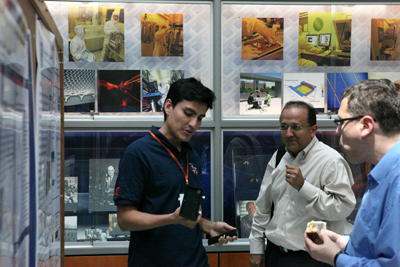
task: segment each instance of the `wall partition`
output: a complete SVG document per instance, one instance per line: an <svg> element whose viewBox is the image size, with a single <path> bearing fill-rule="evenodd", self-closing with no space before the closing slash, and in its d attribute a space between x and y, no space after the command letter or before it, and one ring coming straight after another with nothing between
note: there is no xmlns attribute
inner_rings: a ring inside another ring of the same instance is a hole
<svg viewBox="0 0 400 267"><path fill-rule="evenodd" d="M280 144L279 115L285 103L292 100L302 100L316 107L319 127L317 138L340 152L333 121L340 106L342 92L346 87L367 79L386 79L394 83L400 81L396 31L400 26L400 6L393 4L371 5L359 2L351 5L340 3L331 4L280 2L203 1L133 2L88 2L46 1L48 7L64 39L65 143L65 217L66 255L127 253L129 233L121 232L116 224L115 207L111 199L112 177L117 176L119 157L127 144L147 134L151 124L160 127L163 121L162 106L171 83L181 78L196 77L217 94L217 101L204 120L199 132L192 138L192 145L202 158L204 191L203 216L213 220L223 220L239 229L240 241L222 247L206 246L208 251L248 251L247 206L257 198L267 163ZM357 198L357 208L347 219L349 233L365 188L366 178L370 164L351 165L355 182L353 189ZM85 44L85 49L76 49L78 41Z"/></svg>

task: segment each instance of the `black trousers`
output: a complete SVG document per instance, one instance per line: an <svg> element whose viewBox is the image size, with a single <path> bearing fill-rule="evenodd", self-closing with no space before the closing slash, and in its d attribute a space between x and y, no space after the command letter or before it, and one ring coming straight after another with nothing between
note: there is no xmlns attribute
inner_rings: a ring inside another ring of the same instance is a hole
<svg viewBox="0 0 400 267"><path fill-rule="evenodd" d="M314 260L309 254L308 252L302 250L300 251L289 251L287 252L281 251L280 247L276 246L276 245L269 241L268 240L267 247L265 253L265 262L266 260L265 266L268 267L325 267L332 266L325 263Z"/></svg>

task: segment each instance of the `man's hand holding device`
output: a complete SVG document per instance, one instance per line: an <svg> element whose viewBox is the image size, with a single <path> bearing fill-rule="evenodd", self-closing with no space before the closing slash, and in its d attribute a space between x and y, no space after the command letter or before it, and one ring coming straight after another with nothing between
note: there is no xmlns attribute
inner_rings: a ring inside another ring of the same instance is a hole
<svg viewBox="0 0 400 267"><path fill-rule="evenodd" d="M238 234L237 229L231 231L215 236L208 239L208 245L213 245L211 244L219 243L221 237L225 238L226 240L231 242L237 239Z"/></svg>

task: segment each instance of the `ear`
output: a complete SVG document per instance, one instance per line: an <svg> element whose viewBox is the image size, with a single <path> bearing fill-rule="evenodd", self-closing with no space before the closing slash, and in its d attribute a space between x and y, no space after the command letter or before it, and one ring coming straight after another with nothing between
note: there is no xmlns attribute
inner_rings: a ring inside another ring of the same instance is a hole
<svg viewBox="0 0 400 267"><path fill-rule="evenodd" d="M164 103L164 110L167 116L169 116L169 115L171 112L173 108L172 102L171 99L166 99Z"/></svg>
<svg viewBox="0 0 400 267"><path fill-rule="evenodd" d="M375 122L374 120L371 116L367 115L363 117L360 122L361 122L362 127L361 132L363 138L365 138L371 134L374 129L375 125L374 126Z"/></svg>
<svg viewBox="0 0 400 267"><path fill-rule="evenodd" d="M318 129L318 126L317 125L313 125L311 128L310 126L311 130L311 137L313 138L315 136Z"/></svg>

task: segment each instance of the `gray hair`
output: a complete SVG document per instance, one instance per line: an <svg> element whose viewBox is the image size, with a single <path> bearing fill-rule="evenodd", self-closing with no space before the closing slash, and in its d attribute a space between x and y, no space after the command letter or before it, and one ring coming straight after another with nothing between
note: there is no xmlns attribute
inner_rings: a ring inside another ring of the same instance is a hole
<svg viewBox="0 0 400 267"><path fill-rule="evenodd" d="M342 95L342 99L348 98L348 111L352 116L369 115L373 117L379 124L384 134L390 136L396 135L400 133L400 94L393 85L384 80L375 80L371 79L369 80L365 80L345 89Z"/></svg>

